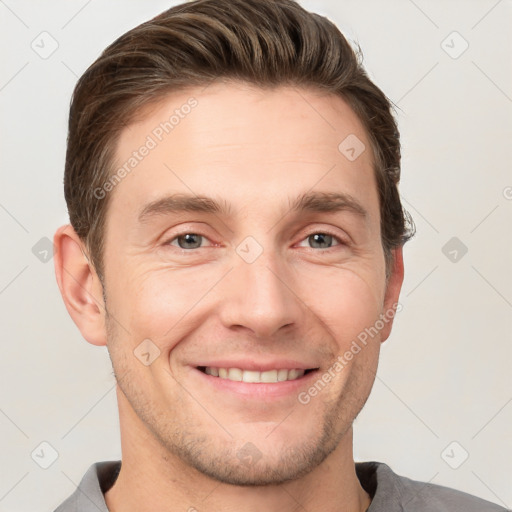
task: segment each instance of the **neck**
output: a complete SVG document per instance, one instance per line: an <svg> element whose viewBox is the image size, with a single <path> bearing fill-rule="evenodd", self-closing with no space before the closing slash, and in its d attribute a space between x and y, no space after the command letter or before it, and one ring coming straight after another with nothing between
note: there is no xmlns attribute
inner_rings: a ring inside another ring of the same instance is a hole
<svg viewBox="0 0 512 512"><path fill-rule="evenodd" d="M140 420L118 389L118 396L121 419L122 466L116 482L105 494L105 501L110 512L133 512L186 511L195 512L203 510L257 512L264 510L271 512L291 512L300 508L304 510L330 512L342 510L346 512L365 512L370 505L371 499L361 486L356 474L352 448L352 428L348 429L335 449L324 461L303 477L283 484L271 486L237 486L221 483L201 473L187 465L179 457L165 449Z"/></svg>

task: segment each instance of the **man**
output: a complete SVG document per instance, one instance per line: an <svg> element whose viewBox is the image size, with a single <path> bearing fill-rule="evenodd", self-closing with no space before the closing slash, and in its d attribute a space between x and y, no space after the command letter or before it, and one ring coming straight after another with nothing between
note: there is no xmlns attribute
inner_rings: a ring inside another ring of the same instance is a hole
<svg viewBox="0 0 512 512"><path fill-rule="evenodd" d="M380 345L390 333L403 279L402 246L414 233L399 199L400 157L399 134L386 97L366 76L349 44L330 21L303 9L291 0L201 0L177 6L123 35L108 47L77 83L71 106L65 176L65 193L71 223L55 232L57 281L67 308L85 339L94 345L107 345L116 377L121 430L122 460L93 463L76 490L56 511L293 511L497 511L503 508L459 491L406 479L381 462L353 463L352 423L369 396L377 369Z"/></svg>

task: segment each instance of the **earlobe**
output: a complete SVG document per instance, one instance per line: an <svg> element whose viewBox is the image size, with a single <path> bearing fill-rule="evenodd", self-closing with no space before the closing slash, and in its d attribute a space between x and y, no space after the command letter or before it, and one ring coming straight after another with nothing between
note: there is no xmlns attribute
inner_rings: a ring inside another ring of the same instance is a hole
<svg viewBox="0 0 512 512"><path fill-rule="evenodd" d="M67 224L59 228L54 235L54 243L56 247L56 253L54 257L55 272L58 286L68 312L85 339L90 343L96 345L106 345L105 308L102 291L102 285L92 265L88 260L81 241L71 225Z"/></svg>
<svg viewBox="0 0 512 512"><path fill-rule="evenodd" d="M384 326L381 331L381 342L386 341L390 334L396 312L396 306L398 305L400 293L404 277L403 252L403 247L397 247L392 250L393 255L391 272L387 283L382 314L385 316Z"/></svg>

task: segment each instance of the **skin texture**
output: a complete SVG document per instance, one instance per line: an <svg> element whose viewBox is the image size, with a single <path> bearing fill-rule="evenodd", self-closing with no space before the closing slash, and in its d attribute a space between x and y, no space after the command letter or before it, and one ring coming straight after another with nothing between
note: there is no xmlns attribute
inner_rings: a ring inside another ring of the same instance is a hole
<svg viewBox="0 0 512 512"><path fill-rule="evenodd" d="M265 90L237 82L217 82L208 87L176 92L154 105L122 132L117 149L117 164L121 166L163 120L192 97L199 102L111 192L106 228L104 304L102 285L86 256L87 250L69 225L60 227L55 236L57 280L68 311L86 340L95 345L107 345L117 380L123 464L117 482L105 495L109 510L116 512L174 510L261 511L323 510L365 511L371 500L356 478L352 448L352 423L367 399L375 378L381 342L390 335L391 319L307 405L297 401L298 391L307 391L314 381L280 397L254 397L221 390L193 368L201 362L240 357L248 360L297 359L316 367L319 379L361 334L397 303L403 279L402 249L393 250L394 268L386 284L378 198L369 141L358 118L342 99L313 90L288 87ZM137 216L145 204L172 193L203 195L232 203L230 215L195 212L161 214L139 224ZM291 212L288 202L310 191L350 193L367 211L366 219L348 210L336 212ZM338 150L339 143L354 133L368 148L353 162ZM148 338L161 353L150 365L142 364L133 351ZM253 237L263 252L250 264L236 250L247 237ZM318 246L310 235L326 232L335 237ZM175 237L188 233L200 235L187 244ZM253 460L239 456L249 445Z"/></svg>

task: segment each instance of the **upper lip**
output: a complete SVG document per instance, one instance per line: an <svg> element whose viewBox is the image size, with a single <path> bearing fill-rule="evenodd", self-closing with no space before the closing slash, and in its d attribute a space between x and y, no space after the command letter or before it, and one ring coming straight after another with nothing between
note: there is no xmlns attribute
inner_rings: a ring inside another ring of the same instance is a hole
<svg viewBox="0 0 512 512"><path fill-rule="evenodd" d="M232 368L238 368L242 370L257 371L262 372L277 369L301 369L305 370L318 368L318 365L311 363L306 363L290 359L284 359L264 361L257 361L253 359L240 359L236 360L224 360L204 361L194 365L196 367Z"/></svg>

